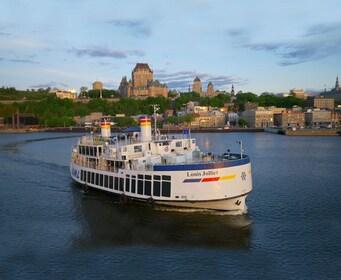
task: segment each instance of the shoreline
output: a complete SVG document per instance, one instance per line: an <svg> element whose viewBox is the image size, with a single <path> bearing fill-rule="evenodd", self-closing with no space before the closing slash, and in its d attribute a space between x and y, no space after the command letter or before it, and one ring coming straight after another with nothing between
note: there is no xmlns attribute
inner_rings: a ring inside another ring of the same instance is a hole
<svg viewBox="0 0 341 280"><path fill-rule="evenodd" d="M224 133L245 132L249 132L254 133L263 132L277 134L287 136L341 136L341 129L313 129L295 130L297 131L281 129L263 128L232 128L228 129L208 128L200 129L191 129L191 133ZM33 133L45 132L60 133L89 133L92 131L95 133L100 133L99 131L87 129L83 127L60 127L56 128L40 128L6 129L0 129L0 134L10 134ZM182 134L184 129L189 129L187 128L183 128L179 129L160 129L161 134L167 134L171 133L176 134ZM122 133L122 130L116 129L111 129L111 133Z"/></svg>

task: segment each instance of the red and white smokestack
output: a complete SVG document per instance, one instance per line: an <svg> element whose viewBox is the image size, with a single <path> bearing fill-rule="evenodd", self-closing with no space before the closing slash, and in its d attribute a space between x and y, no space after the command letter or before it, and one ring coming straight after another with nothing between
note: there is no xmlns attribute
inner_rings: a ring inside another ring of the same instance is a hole
<svg viewBox="0 0 341 280"><path fill-rule="evenodd" d="M104 138L110 138L111 136L110 121L105 120L107 119L102 119L101 122L101 136Z"/></svg>
<svg viewBox="0 0 341 280"><path fill-rule="evenodd" d="M140 136L141 142L147 142L152 140L151 123L151 119L147 116L142 116L140 119Z"/></svg>

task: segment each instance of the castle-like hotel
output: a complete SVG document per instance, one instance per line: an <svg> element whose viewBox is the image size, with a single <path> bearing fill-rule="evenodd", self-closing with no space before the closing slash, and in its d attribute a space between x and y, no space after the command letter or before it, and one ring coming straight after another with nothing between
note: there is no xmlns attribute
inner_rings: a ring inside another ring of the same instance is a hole
<svg viewBox="0 0 341 280"><path fill-rule="evenodd" d="M153 72L147 63L137 63L135 67L132 72L132 79L128 81L126 76L123 76L119 86L118 91L120 97L126 97L139 99L143 99L149 97L161 96L168 97L168 88L166 84L161 84L158 80L154 80L153 76ZM198 76L193 81L192 91L199 93L201 97L212 97L217 95L221 93L220 91L214 91L214 86L212 82L208 82L207 91L203 91L202 83ZM232 90L231 94L234 95L234 90L232 85Z"/></svg>
<svg viewBox="0 0 341 280"><path fill-rule="evenodd" d="M127 81L127 77L125 75L122 79L118 91L120 97L128 97L132 98L143 99L149 97L163 96L167 98L168 96L168 88L166 84L161 84L158 80L154 80L153 76L153 72L150 68L148 64L144 63L137 63L132 73L132 80Z"/></svg>

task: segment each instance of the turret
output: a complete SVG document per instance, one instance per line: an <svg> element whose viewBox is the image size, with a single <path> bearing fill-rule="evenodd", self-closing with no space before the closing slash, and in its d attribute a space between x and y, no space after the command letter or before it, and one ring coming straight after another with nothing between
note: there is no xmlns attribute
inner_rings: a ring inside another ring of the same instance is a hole
<svg viewBox="0 0 341 280"><path fill-rule="evenodd" d="M147 116L142 116L140 119L140 138L142 142L147 142L152 140L151 125L151 119Z"/></svg>

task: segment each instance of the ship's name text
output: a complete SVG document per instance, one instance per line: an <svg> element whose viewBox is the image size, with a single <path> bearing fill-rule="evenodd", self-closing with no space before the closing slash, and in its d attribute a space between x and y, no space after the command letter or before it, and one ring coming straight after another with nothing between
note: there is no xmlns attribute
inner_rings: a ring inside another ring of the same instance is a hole
<svg viewBox="0 0 341 280"><path fill-rule="evenodd" d="M187 172L187 177L194 177L209 176L213 176L218 175L218 171L214 171L210 170L211 171L201 171L191 172Z"/></svg>

